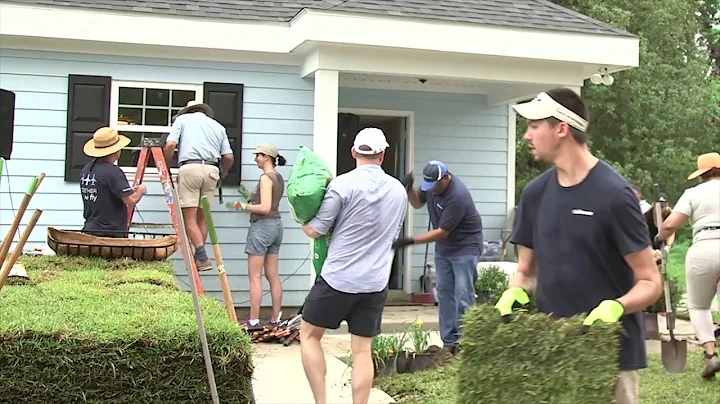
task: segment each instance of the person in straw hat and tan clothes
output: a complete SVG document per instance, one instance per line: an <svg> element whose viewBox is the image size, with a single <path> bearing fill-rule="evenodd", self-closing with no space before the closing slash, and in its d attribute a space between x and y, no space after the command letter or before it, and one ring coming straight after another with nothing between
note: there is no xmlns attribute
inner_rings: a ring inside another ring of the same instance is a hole
<svg viewBox="0 0 720 404"><path fill-rule="evenodd" d="M245 251L248 255L248 269L250 284L250 316L245 325L249 330L261 326L259 317L262 300L262 280L263 270L269 284L272 298L273 311L270 321L272 326L279 322L281 314L282 292L282 285L279 274L279 252L283 237L283 227L279 208L279 204L284 192L284 180L281 174L277 171L276 166L284 166L286 162L285 158L279 154L277 147L272 144L264 144L257 147L253 152L257 166L263 171L255 190L251 195L249 204L240 204L240 209L250 212L250 228L247 235L247 241Z"/></svg>
<svg viewBox="0 0 720 404"><path fill-rule="evenodd" d="M104 237L126 237L128 224L127 206L138 203L147 190L143 183L135 188L131 187L124 172L114 163L119 159L122 149L130 143L130 139L121 135L114 129L108 127L104 127L97 130L92 137L84 146L84 153L93 159L82 168L80 179L80 189L83 200L85 222L82 231L94 235Z"/></svg>
<svg viewBox="0 0 720 404"><path fill-rule="evenodd" d="M714 326L711 311L712 300L716 294L720 285L720 153L706 153L697 158L698 169L689 176L687 180L701 179L701 183L684 191L668 218L664 221L654 243L656 247L667 239L689 220L691 224L693 237L692 244L687 253L685 264L689 314L698 339L705 349L705 357L704 366L701 374L703 378L713 379L720 370L720 358L716 349L716 340L713 330Z"/></svg>
<svg viewBox="0 0 720 404"><path fill-rule="evenodd" d="M195 100L190 102L177 113L164 147L165 162L171 162L177 146L178 150L178 162L180 167L176 186L187 235L195 250L194 258L199 272L213 269L205 248L208 233L208 229L201 203L201 197L206 196L212 201L216 187L221 177L226 176L234 160L234 155L228 139L225 127L215 120L213 110L206 104Z"/></svg>

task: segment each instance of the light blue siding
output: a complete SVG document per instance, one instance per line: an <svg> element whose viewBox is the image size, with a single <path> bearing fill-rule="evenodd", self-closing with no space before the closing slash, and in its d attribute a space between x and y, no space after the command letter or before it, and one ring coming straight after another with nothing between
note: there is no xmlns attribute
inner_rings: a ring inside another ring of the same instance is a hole
<svg viewBox="0 0 720 404"><path fill-rule="evenodd" d="M446 163L450 171L462 179L469 189L484 223L484 236L486 240L499 239L506 222L507 134L508 121L507 106L488 107L485 95L476 95L407 91L393 91L369 89L341 88L339 96L339 108L347 108L414 111L415 126L414 153L415 181L419 184L422 168L429 160L437 159ZM423 270L425 245L413 246L412 291L419 291L419 279ZM414 234L426 232L429 218L426 208L414 211ZM432 243L429 249L428 260L432 261L434 248Z"/></svg>
<svg viewBox="0 0 720 404"><path fill-rule="evenodd" d="M78 192L78 184L64 182L65 138L67 99L67 78L68 74L106 75L122 81L167 82L186 84L201 84L206 81L244 84L244 104L242 168L242 181L254 188L260 173L254 164L251 150L260 143L271 142L276 143L290 165L278 169L287 178L300 145L312 146L313 83L300 78L298 67L138 58L23 51L0 49L0 87L16 92L15 139L12 160L8 161L0 187L0 233L5 236L32 176L45 172L47 176L33 200L21 223L21 232L35 208L43 209L43 213L28 242L28 247L45 246L47 226L68 229L79 229L83 223L81 199ZM283 199L280 207L286 231L280 257L280 272L285 282L285 304L300 305L310 286L309 241L288 212L287 200ZM249 224L248 215L226 211L218 205L214 211L221 247L236 305L246 306L248 285L246 256L244 246ZM149 182L149 194L140 202L134 222L172 223L158 182ZM207 293L221 299L221 290L216 272L201 275ZM225 200L238 199L237 189L227 187L223 191ZM184 267L176 265L181 281L187 283ZM146 174L146 179L150 179L157 174ZM268 294L263 303L271 303Z"/></svg>
<svg viewBox="0 0 720 404"><path fill-rule="evenodd" d="M22 220L21 232L36 207L44 210L27 246L45 246L47 226L78 230L82 225L82 202L78 192L78 184L64 182L65 137L67 98L67 76L71 74L106 75L122 81L161 82L197 84L207 81L245 84L241 179L250 187L254 187L260 174L253 161L251 150L260 143L275 143L289 163L278 170L288 179L300 145L312 146L313 116L313 81L300 79L300 67L71 54L0 49L0 87L16 92L15 139L13 154L0 185L0 235L6 233L32 176L44 172L48 174ZM416 180L420 180L420 169L429 159L441 159L467 184L483 217L486 239L497 239L505 225L507 156L507 107L488 107L485 96L474 95L374 90L341 88L339 101L342 108L410 110L415 112L415 154ZM280 254L280 271L285 291L284 305L300 305L310 287L309 241L289 214L287 199L283 198L280 207L285 227L284 241ZM248 215L225 211L223 207L215 206L214 214L235 305L247 306L247 263L244 247L249 224ZM158 182L148 182L149 192L139 205L134 222L170 224L170 217ZM414 246L413 251L413 290L418 291L418 278L422 272L424 246ZM216 272L201 274L207 294L223 299ZM424 209L414 212L414 233L426 231L428 216ZM223 192L226 201L240 197L235 188L226 187ZM182 282L187 282L183 267L176 265ZM262 304L270 305L270 295L265 295Z"/></svg>

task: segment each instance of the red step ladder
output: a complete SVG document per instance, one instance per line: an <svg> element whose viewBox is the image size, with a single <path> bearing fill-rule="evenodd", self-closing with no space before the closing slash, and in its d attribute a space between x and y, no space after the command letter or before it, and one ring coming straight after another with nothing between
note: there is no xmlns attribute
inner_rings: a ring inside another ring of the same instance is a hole
<svg viewBox="0 0 720 404"><path fill-rule="evenodd" d="M162 147L159 138L142 138L142 146L133 185L135 187L142 183L146 169L152 156L159 175L164 195L167 203L175 231L177 235L181 253L185 250L182 247L186 241L187 235L185 229L181 227L178 217L179 213L173 199L173 184L168 167L166 165ZM202 282L199 276L195 262L194 257L185 257L183 252L183 258L190 263L192 275L197 286L197 292L201 295L205 294ZM130 229L135 210L135 204L128 206L128 232Z"/></svg>

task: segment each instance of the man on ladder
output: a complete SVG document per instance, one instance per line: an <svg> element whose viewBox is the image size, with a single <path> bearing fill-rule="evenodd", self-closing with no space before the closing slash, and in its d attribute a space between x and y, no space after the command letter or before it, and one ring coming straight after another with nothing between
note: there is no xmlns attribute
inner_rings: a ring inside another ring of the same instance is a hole
<svg viewBox="0 0 720 404"><path fill-rule="evenodd" d="M214 196L214 191L221 177L226 176L234 160L234 155L229 143L226 130L220 123L213 119L215 113L208 105L197 101L189 101L187 106L178 112L164 147L165 162L171 162L178 145L178 161L180 166L176 185L178 197L188 238L195 249L194 256L198 271L206 271L212 269L212 265L208 258L205 245L208 235L208 229L201 203L201 197L206 194L211 201Z"/></svg>

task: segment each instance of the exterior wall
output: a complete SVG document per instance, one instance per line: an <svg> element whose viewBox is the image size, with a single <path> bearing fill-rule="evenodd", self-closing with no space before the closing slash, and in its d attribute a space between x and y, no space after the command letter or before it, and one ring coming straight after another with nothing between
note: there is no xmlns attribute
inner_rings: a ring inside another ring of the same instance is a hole
<svg viewBox="0 0 720 404"><path fill-rule="evenodd" d="M21 223L21 232L36 207L44 211L26 247L45 247L47 226L65 229L80 229L83 223L82 206L78 183L67 183L63 180L65 151L68 74L109 75L115 80L201 84L206 81L244 84L242 179L251 189L256 185L260 172L255 166L251 150L262 142L276 143L289 164L278 169L287 180L300 145L312 146L313 110L313 83L300 78L300 67L120 57L0 49L0 87L16 92L15 139L12 159L7 163L0 187L0 233L5 236L32 177L44 171L47 176L32 201ZM248 285L246 256L244 249L249 220L247 214L226 211L215 198L214 217L235 303L239 306L246 306ZM302 303L310 284L309 241L288 212L287 199L283 198L281 208L285 230L284 242L280 254L280 273L284 283L286 305L298 305ZM134 222L172 223L155 173L146 176L149 192L138 205ZM214 270L201 275L207 293L221 300L222 296L217 274ZM227 187L223 190L224 200L236 200L239 195L236 189ZM180 279L188 289L184 266L175 265ZM151 232L172 232L171 229L147 229ZM271 303L269 294L264 297L263 304Z"/></svg>
<svg viewBox="0 0 720 404"><path fill-rule="evenodd" d="M429 160L437 159L446 163L450 171L462 179L469 189L483 220L485 240L497 240L506 224L507 155L508 109L506 104L489 108L486 95L478 95L407 91L390 91L369 89L341 88L339 95L339 108L347 108L414 111L414 169L416 185L421 181L421 169ZM419 279L423 270L425 245L413 246L412 266L412 288L414 292L420 291ZM413 233L418 234L426 231L429 218L426 208L414 211ZM434 243L429 246L428 259L432 263L434 254Z"/></svg>

